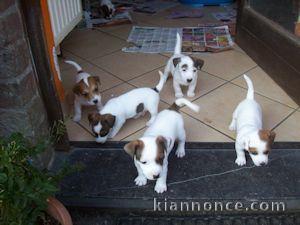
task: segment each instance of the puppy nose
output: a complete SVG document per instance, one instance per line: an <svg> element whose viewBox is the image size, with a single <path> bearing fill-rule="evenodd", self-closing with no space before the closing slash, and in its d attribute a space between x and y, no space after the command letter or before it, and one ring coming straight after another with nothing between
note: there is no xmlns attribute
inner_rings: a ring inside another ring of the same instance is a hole
<svg viewBox="0 0 300 225"><path fill-rule="evenodd" d="M188 81L189 83L193 80L191 79L187 79L187 83Z"/></svg>
<svg viewBox="0 0 300 225"><path fill-rule="evenodd" d="M268 164L265 162L261 162L260 165L263 166Z"/></svg>
<svg viewBox="0 0 300 225"><path fill-rule="evenodd" d="M98 103L98 100L96 99L92 101L96 104Z"/></svg>
<svg viewBox="0 0 300 225"><path fill-rule="evenodd" d="M154 175L153 177L154 179L158 179L159 177L159 175Z"/></svg>

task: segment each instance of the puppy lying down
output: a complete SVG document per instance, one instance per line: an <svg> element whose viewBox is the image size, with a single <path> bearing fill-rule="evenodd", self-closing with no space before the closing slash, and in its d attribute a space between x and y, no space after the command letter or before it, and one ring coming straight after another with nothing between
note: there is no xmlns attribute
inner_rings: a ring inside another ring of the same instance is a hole
<svg viewBox="0 0 300 225"><path fill-rule="evenodd" d="M262 130L262 111L260 106L254 99L254 91L252 82L248 76L244 75L244 79L246 80L248 87L248 91L246 99L241 102L234 111L232 121L229 127L229 129L237 132L236 141L235 145L237 157L235 163L241 166L246 165L246 159L244 150L248 151L253 162L257 166L263 165L268 163L268 156L270 152L272 143L273 143L276 135L274 131L268 130Z"/></svg>
<svg viewBox="0 0 300 225"><path fill-rule="evenodd" d="M147 111L151 114L151 118L147 123L148 126L153 122L156 116L158 111L159 97L159 93L162 89L164 84L163 74L159 71L160 75L160 80L155 88L149 88L147 87L134 89L120 96L110 99L101 110L100 112L96 113L89 114L88 119L92 127L93 132L96 138L96 142L100 143L104 143L108 138L113 138L119 131L127 119L132 118L137 118L142 115Z"/></svg>
<svg viewBox="0 0 300 225"><path fill-rule="evenodd" d="M183 98L181 98L176 100L174 104L168 109L161 111L157 116L155 120L145 132L143 136L137 140L130 142L124 146L125 151L134 158L134 163L137 169L138 175L135 179L135 183L139 186L146 185L147 179L152 180L157 179L155 187L155 191L158 193L162 193L167 190L166 179L167 181L168 161L168 156L173 148L176 140L178 140L178 144L176 152L177 157L181 158L181 157L185 156L185 144L186 136L183 119L179 111L179 107L186 105L194 111L198 112L200 107Z"/></svg>

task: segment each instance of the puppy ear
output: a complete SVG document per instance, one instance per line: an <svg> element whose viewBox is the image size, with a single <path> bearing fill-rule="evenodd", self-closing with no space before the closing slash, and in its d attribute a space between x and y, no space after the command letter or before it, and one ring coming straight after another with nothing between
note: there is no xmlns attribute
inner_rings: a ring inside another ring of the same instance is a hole
<svg viewBox="0 0 300 225"><path fill-rule="evenodd" d="M156 142L159 147L165 151L167 150L169 145L168 141L165 137L161 136L159 136L156 138Z"/></svg>
<svg viewBox="0 0 300 225"><path fill-rule="evenodd" d="M269 136L270 145L271 144L273 144L276 136L276 133L274 131L270 131Z"/></svg>
<svg viewBox="0 0 300 225"><path fill-rule="evenodd" d="M94 81L100 85L101 85L100 78L97 76L93 76L91 77L95 80Z"/></svg>
<svg viewBox="0 0 300 225"><path fill-rule="evenodd" d="M181 58L179 57L175 58L174 57L173 62L175 68L181 60Z"/></svg>
<svg viewBox="0 0 300 225"><path fill-rule="evenodd" d="M116 117L110 114L106 114L102 116L104 116L104 123L105 123L111 128L114 126Z"/></svg>
<svg viewBox="0 0 300 225"><path fill-rule="evenodd" d="M272 144L274 142L276 135L277 134L273 131L269 130L260 130L259 133L260 139L269 143L270 144Z"/></svg>
<svg viewBox="0 0 300 225"><path fill-rule="evenodd" d="M97 125L101 118L101 115L98 113L90 113L89 115L88 113L88 118L90 125L94 126Z"/></svg>
<svg viewBox="0 0 300 225"><path fill-rule="evenodd" d="M77 83L73 88L72 90L74 94L79 95L81 95L82 91L82 85L81 87L80 83Z"/></svg>
<svg viewBox="0 0 300 225"><path fill-rule="evenodd" d="M135 154L136 156L137 157L135 158L140 159L142 150L143 150L144 146L144 145L143 141L139 140L134 140L136 141L132 141L126 144L124 147L125 152L131 156L134 157Z"/></svg>
<svg viewBox="0 0 300 225"><path fill-rule="evenodd" d="M191 57L194 63L194 66L199 70L201 70L202 66L203 68L204 62L202 59Z"/></svg>

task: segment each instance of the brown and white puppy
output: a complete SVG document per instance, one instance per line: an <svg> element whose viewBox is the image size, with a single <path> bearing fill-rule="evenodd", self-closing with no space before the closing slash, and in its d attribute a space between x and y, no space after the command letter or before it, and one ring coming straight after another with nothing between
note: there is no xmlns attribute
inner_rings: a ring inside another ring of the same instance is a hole
<svg viewBox="0 0 300 225"><path fill-rule="evenodd" d="M111 19L115 12L115 8L111 1L112 0L101 0L100 3L100 14L106 19Z"/></svg>
<svg viewBox="0 0 300 225"><path fill-rule="evenodd" d="M158 193L162 193L167 190L166 179L167 181L168 161L168 156L173 148L175 141L178 140L178 146L176 152L177 157L181 158L185 156L185 144L186 136L183 119L179 111L179 107L186 105L194 111L198 112L200 107L183 98L181 98L176 100L174 104L168 109L161 111L157 116L155 120L145 132L143 136L137 140L130 142L124 146L125 151L134 158L134 163L137 169L138 175L135 179L135 184L139 186L146 185L147 179L152 180L157 179L155 187L155 191Z"/></svg>
<svg viewBox="0 0 300 225"><path fill-rule="evenodd" d="M77 63L73 61L67 60L65 62L75 67L77 71L76 79L76 83L73 88L73 93L75 94L74 107L74 115L73 120L77 122L81 121L82 107L84 105L96 105L98 110L101 110L102 106L100 91L100 80L98 76L92 76L88 73L84 72L81 67Z"/></svg>
<svg viewBox="0 0 300 225"><path fill-rule="evenodd" d="M174 54L168 61L164 71L164 76L165 82L171 73L173 77L173 86L175 93L175 97L178 98L184 97L181 89L181 85L188 86L187 97L195 97L195 90L197 83L198 74L197 72L201 69L204 64L203 60L185 55L181 54L181 37L177 32L177 40L174 52Z"/></svg>
<svg viewBox="0 0 300 225"><path fill-rule="evenodd" d="M244 79L246 80L248 87L248 91L246 99L241 102L234 111L232 121L229 127L229 129L237 132L236 142L235 145L237 157L235 163L241 166L246 165L246 159L244 150L248 151L253 162L257 166L264 165L268 163L268 157L273 143L276 135L274 131L268 130L262 130L262 111L260 106L254 99L254 91L252 82L248 76L244 75Z"/></svg>
<svg viewBox="0 0 300 225"><path fill-rule="evenodd" d="M109 138L113 138L119 131L122 127L126 120L130 118L137 118L142 115L147 111L150 113L151 117L147 123L148 127L154 121L157 114L159 101L159 94L163 87L164 82L163 75L159 70L160 74L160 78L159 82L155 88L151 88L147 87L139 88L134 89L117 97L110 99L98 113L93 114L89 115L89 120L96 138L96 142L100 143L104 143Z"/></svg>

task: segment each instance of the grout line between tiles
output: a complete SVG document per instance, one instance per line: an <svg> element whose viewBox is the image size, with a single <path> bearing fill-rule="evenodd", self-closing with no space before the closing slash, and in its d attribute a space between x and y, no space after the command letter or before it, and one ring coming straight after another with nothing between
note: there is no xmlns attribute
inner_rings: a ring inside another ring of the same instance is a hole
<svg viewBox="0 0 300 225"><path fill-rule="evenodd" d="M254 92L254 93L260 96L268 99L274 102L276 102L287 107L291 109L297 109L297 107L295 108L279 101L271 98L255 91ZM244 87L239 85L232 82L229 82L232 84L245 90L249 90L248 89Z"/></svg>
<svg viewBox="0 0 300 225"><path fill-rule="evenodd" d="M121 139L119 140L122 141L127 138L137 133L143 129L147 127L148 126L145 126L141 128L132 133Z"/></svg>
<svg viewBox="0 0 300 225"><path fill-rule="evenodd" d="M297 112L300 107L296 108L298 109L295 109L281 121L276 125L271 129L274 130L278 127L288 119L296 112Z"/></svg>

